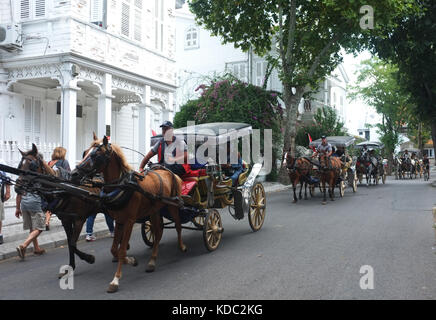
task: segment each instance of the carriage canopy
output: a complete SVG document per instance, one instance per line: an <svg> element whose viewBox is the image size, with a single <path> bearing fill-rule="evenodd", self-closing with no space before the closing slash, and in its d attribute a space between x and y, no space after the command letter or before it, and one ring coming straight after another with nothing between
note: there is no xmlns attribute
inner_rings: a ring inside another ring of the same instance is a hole
<svg viewBox="0 0 436 320"><path fill-rule="evenodd" d="M357 148L363 149L364 146L367 146L367 148L378 149L382 149L384 146L385 145L380 142L374 141L365 141L356 145Z"/></svg>
<svg viewBox="0 0 436 320"><path fill-rule="evenodd" d="M347 147L353 144L355 140L355 138L351 136L328 136L326 137L328 144L329 142L332 146L339 147ZM318 139L313 141L308 145L311 147L317 147L322 143L322 139Z"/></svg>
<svg viewBox="0 0 436 320"><path fill-rule="evenodd" d="M251 125L243 123L223 122L216 122L214 123L208 123L174 129L174 135L181 137L186 141L188 136L195 136L197 142L202 142L206 140L213 145L217 145L225 143L228 141L249 135L252 133L252 129ZM154 145L163 135L156 135L151 138L151 145Z"/></svg>

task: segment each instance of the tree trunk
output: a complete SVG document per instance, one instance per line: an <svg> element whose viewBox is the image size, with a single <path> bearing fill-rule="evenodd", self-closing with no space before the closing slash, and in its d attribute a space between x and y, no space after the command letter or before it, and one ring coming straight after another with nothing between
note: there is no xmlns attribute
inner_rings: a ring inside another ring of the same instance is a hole
<svg viewBox="0 0 436 320"><path fill-rule="evenodd" d="M298 113L298 107L301 99L304 93L304 88L297 86L295 95L292 94L292 90L291 86L284 86L284 99L286 110L286 117L284 123L284 137L282 154L286 153L291 147L291 152L294 156L295 149L296 125ZM290 183L289 182L288 173L287 175L286 168L282 163L279 173L279 182L286 184Z"/></svg>

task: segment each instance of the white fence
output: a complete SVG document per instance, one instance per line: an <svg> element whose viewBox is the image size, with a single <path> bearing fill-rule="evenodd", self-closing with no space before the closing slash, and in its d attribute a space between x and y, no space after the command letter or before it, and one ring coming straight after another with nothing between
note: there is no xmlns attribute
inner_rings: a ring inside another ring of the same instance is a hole
<svg viewBox="0 0 436 320"><path fill-rule="evenodd" d="M29 143L24 143L20 144L17 142L12 142L4 141L0 143L0 158L8 165L16 168L21 160L21 155L20 150L25 152L31 150L33 144ZM44 160L47 162L51 160L51 156L53 151L55 147L59 146L59 143L41 143L43 144L36 145L39 153L43 155ZM15 206L16 194L14 189L12 186L11 191L11 198L4 204L7 206Z"/></svg>

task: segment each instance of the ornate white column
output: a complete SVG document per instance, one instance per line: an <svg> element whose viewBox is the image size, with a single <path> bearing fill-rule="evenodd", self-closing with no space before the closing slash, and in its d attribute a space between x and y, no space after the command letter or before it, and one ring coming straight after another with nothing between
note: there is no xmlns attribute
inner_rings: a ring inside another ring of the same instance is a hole
<svg viewBox="0 0 436 320"><path fill-rule="evenodd" d="M61 143L63 147L67 149L66 157L69 162L72 169L76 166L76 129L77 95L77 91L81 90L77 86L77 80L72 78L70 74L66 73L64 76L64 83L61 87Z"/></svg>
<svg viewBox="0 0 436 320"><path fill-rule="evenodd" d="M98 138L103 138L104 135L108 136L112 136L111 127L111 122L112 100L113 96L112 95L112 75L107 73L103 75L102 84L102 90L101 94L97 97L98 99L97 134Z"/></svg>
<svg viewBox="0 0 436 320"><path fill-rule="evenodd" d="M139 114L138 143L139 152L145 154L149 151L150 147L151 132L150 123L151 112L150 107L150 95L151 91L150 86L144 86L144 93L142 99L143 103L138 105L139 110ZM142 159L142 156L138 154L139 164Z"/></svg>

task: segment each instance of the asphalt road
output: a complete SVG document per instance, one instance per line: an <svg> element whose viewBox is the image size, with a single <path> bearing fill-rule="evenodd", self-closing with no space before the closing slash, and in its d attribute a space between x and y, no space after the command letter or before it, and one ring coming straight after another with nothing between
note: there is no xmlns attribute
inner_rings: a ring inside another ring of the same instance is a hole
<svg viewBox="0 0 436 320"><path fill-rule="evenodd" d="M189 249L187 253L179 252L176 245L176 234L174 230L165 230L161 243L156 272L150 274L144 272L151 250L144 246L138 226L132 234L130 254L138 257L138 267L124 266L119 292L107 295L106 290L114 275L116 264L112 263L109 251L111 239L107 238L92 243L80 242L80 248L96 256L96 263L91 266L79 260L74 277L74 290L61 290L57 276L60 267L68 261L66 248L51 249L42 258L30 254L23 263L15 258L0 263L0 299L263 299L436 299L436 257L432 249L435 239L432 223L432 208L436 201L436 190L423 180L405 181L388 180L386 185L359 187L356 195L348 188L344 197L322 206L319 190L313 199L292 204L289 191L269 194L267 198L267 217L263 227L258 233L252 233L247 220L234 221L224 209L222 213L225 230L220 247L214 252L208 253L203 245L202 232L184 231L184 240ZM360 270L363 265L372 266L374 276L374 289L362 290L359 284L362 276Z"/></svg>

